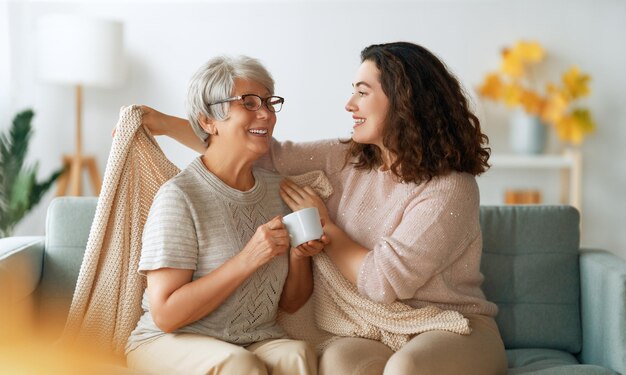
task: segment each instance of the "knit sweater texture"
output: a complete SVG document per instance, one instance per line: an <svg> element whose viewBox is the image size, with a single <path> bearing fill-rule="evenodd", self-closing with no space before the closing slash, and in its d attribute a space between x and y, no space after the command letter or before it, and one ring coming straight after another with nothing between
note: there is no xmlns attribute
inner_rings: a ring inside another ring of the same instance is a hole
<svg viewBox="0 0 626 375"><path fill-rule="evenodd" d="M228 186L206 168L198 157L178 175L164 184L156 195L144 228L142 251L138 269L140 273L161 268L172 268L193 270L192 282L208 274L239 253L253 236L257 228L277 216L291 212L279 196L279 184L283 176L260 169L254 169L255 184L249 191L239 191ZM264 340L284 337L285 333L276 323L278 304L288 271L287 254L276 257L258 269L215 310L201 319L178 329L174 333L194 333L208 336L239 345L245 345ZM144 312L128 342L127 351L132 350L142 343L166 334L158 328L153 320L146 291L143 296L142 307Z"/></svg>

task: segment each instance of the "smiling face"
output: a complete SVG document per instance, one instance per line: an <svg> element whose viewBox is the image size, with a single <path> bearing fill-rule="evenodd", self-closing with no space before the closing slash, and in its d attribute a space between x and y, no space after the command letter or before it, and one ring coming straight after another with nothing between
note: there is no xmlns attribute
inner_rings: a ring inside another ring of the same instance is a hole
<svg viewBox="0 0 626 375"><path fill-rule="evenodd" d="M385 122L389 108L389 102L388 98L383 91L380 81L380 72L373 61L367 60L362 63L357 71L356 77L353 84L354 92L345 107L347 111L351 112L354 121L352 138L356 143L376 145L383 150L383 133Z"/></svg>
<svg viewBox="0 0 626 375"><path fill-rule="evenodd" d="M222 121L201 119L201 126L211 135L210 147L217 147L246 159L256 160L268 151L276 119L276 114L272 112L263 104L259 110L253 111L246 109L242 100L231 101L228 118ZM272 94L261 84L252 80L236 79L232 96L238 96L246 94L255 94L264 99Z"/></svg>

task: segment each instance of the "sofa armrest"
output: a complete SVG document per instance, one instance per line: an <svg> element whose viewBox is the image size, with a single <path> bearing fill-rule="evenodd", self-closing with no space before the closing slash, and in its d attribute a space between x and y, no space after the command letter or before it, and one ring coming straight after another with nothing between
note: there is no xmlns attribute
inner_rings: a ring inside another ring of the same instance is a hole
<svg viewBox="0 0 626 375"><path fill-rule="evenodd" d="M583 249L580 254L581 286L581 306L583 342L580 358L583 363L594 364L610 368L618 372L626 374L626 261L606 251L598 250Z"/></svg>
<svg viewBox="0 0 626 375"><path fill-rule="evenodd" d="M13 301L23 300L34 292L38 285L41 277L42 272L44 249L44 236L32 236L30 237L9 237L0 239L0 292L6 296L10 295Z"/></svg>

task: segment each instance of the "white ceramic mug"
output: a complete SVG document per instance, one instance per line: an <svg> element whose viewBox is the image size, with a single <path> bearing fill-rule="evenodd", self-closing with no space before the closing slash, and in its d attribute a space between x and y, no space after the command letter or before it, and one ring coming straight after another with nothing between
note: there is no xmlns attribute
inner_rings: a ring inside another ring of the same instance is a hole
<svg viewBox="0 0 626 375"><path fill-rule="evenodd" d="M316 207L305 208L284 216L282 220L289 233L291 247L296 247L308 241L315 240L319 240L323 234L323 230L321 225L319 213Z"/></svg>

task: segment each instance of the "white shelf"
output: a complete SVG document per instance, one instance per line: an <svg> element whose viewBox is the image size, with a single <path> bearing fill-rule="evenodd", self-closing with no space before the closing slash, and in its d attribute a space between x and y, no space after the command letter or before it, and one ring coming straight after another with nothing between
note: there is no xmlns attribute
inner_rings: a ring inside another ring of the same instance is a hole
<svg viewBox="0 0 626 375"><path fill-rule="evenodd" d="M545 169L570 168L575 164L575 158L568 154L558 155L526 155L504 154L499 155L493 155L489 160L493 167L520 168L540 168Z"/></svg>
<svg viewBox="0 0 626 375"><path fill-rule="evenodd" d="M509 154L495 154L490 157L489 161L493 169L556 169L561 171L561 203L565 204L569 204L580 210L581 206L582 157L578 150L567 150L562 154L523 155Z"/></svg>

